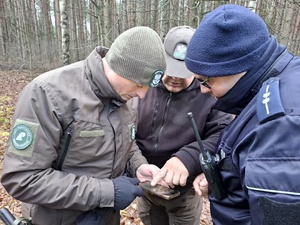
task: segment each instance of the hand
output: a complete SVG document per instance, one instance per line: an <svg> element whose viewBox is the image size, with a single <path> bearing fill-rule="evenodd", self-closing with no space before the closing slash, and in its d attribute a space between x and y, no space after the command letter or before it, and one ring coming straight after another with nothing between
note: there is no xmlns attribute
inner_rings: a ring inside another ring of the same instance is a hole
<svg viewBox="0 0 300 225"><path fill-rule="evenodd" d="M203 197L207 197L208 195L208 183L203 173L201 173L201 174L197 176L193 182L193 186L197 194Z"/></svg>
<svg viewBox="0 0 300 225"><path fill-rule="evenodd" d="M153 186L159 183L163 180L172 188L176 185L178 185L185 186L189 175L189 173L187 169L180 159L176 157L171 157L165 164L157 174L156 174L151 183Z"/></svg>
<svg viewBox="0 0 300 225"><path fill-rule="evenodd" d="M152 181L153 177L159 172L160 168L155 165L151 164L141 164L143 165L139 166L136 172L136 175L140 182L148 181Z"/></svg>
<svg viewBox="0 0 300 225"><path fill-rule="evenodd" d="M137 178L130 178L125 176L121 176L116 178L112 180L114 187L114 207L116 210L120 210L124 209L138 196L142 196L143 192L141 188L136 185L140 182Z"/></svg>

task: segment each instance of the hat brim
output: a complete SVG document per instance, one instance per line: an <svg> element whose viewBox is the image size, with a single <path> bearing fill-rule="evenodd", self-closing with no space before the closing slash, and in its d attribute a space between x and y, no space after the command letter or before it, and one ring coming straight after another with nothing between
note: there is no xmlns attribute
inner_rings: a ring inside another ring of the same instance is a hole
<svg viewBox="0 0 300 225"><path fill-rule="evenodd" d="M167 54L166 55L166 62L167 66L166 68L165 75L174 77L183 78L189 78L193 76L193 73L187 69L186 64L185 66L185 61L178 60L172 57Z"/></svg>

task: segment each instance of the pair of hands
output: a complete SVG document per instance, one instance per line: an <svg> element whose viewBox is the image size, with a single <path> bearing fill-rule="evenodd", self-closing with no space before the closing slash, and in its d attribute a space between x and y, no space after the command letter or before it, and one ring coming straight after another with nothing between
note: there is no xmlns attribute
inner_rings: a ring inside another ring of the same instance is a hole
<svg viewBox="0 0 300 225"><path fill-rule="evenodd" d="M144 164L139 167L137 171L137 176L140 182L150 180L152 185L160 184L164 186L171 187L173 188L176 184L177 185L185 186L189 175L189 172L181 161L181 160L176 157L173 157L167 161L164 166L160 170L157 166L150 164ZM208 183L203 173L199 174L193 182L193 186L197 194L204 197L208 196Z"/></svg>
<svg viewBox="0 0 300 225"><path fill-rule="evenodd" d="M137 170L137 177L141 182L149 180L153 186L157 184L160 184L164 186L171 187L173 188L176 184L177 185L185 186L189 175L189 173L185 166L181 161L181 160L176 157L171 157L165 164L161 169L156 166L152 164L144 164L140 166Z"/></svg>
<svg viewBox="0 0 300 225"><path fill-rule="evenodd" d="M124 176L118 177L112 180L114 187L114 208L118 210L124 209L138 196L142 196L143 192L141 188L137 185L139 182L150 181L152 185L160 184L164 186L171 187L178 185L184 186L186 184L187 178L189 174L186 168L182 162L176 157L171 157L160 170L156 165L150 164L143 164L138 168L136 172L137 178L131 178Z"/></svg>
<svg viewBox="0 0 300 225"><path fill-rule="evenodd" d="M151 185L161 184L161 185L169 187L173 187L177 185L185 186L189 175L188 171L182 162L177 157L173 157L169 159L161 169L155 165L151 164L142 164L137 170L136 174L138 178L131 178L124 176L116 178L112 180L114 185L115 195L114 204L114 208L118 210L124 209L138 196L142 196L143 192L141 188L136 185L140 182L151 181ZM208 185L203 173L196 177L193 183L194 188L197 194L201 196L207 196L208 190Z"/></svg>
<svg viewBox="0 0 300 225"><path fill-rule="evenodd" d="M188 171L182 162L177 157L173 157L167 161L164 166L160 170L157 166L150 164L144 164L139 167L137 171L137 175L138 179L142 182L150 179L152 185L160 184L164 186L168 186L173 188L176 184L177 185L185 186L189 175ZM203 197L208 196L208 183L203 173L202 173L197 176L193 182L193 186L197 194Z"/></svg>
<svg viewBox="0 0 300 225"><path fill-rule="evenodd" d="M151 185L161 184L161 185L173 188L176 184L177 185L185 186L189 175L188 171L182 162L177 157L173 157L167 161L164 166L160 170L157 166L149 164L144 164L139 167L137 171L137 175L138 179L142 182L148 180L152 180ZM203 197L208 197L208 183L203 172L197 176L193 182L193 186L197 194Z"/></svg>

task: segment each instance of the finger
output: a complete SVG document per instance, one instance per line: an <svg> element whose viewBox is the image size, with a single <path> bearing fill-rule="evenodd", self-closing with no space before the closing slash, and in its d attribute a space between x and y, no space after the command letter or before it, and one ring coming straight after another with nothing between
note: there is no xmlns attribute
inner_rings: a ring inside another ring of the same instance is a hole
<svg viewBox="0 0 300 225"><path fill-rule="evenodd" d="M167 174L167 170L161 169L154 177L152 181L151 180L151 185L154 186L160 182L166 175Z"/></svg>
<svg viewBox="0 0 300 225"><path fill-rule="evenodd" d="M200 176L197 176L195 180L193 182L193 186L195 190L196 193L201 196L202 194L201 190L200 189L200 185L199 184L201 180L199 179L201 179Z"/></svg>
<svg viewBox="0 0 300 225"><path fill-rule="evenodd" d="M208 195L208 185L207 188L201 188L200 186L200 190L201 194L198 194L203 197L207 197Z"/></svg>
<svg viewBox="0 0 300 225"><path fill-rule="evenodd" d="M194 189L197 194L200 195L199 193L201 192L199 185L198 186L197 182L194 181L193 184Z"/></svg>
<svg viewBox="0 0 300 225"><path fill-rule="evenodd" d="M206 179L202 179L204 180L201 180L200 185L202 187L208 186L208 183Z"/></svg>
<svg viewBox="0 0 300 225"><path fill-rule="evenodd" d="M137 185L139 183L139 179L137 178L128 178L128 179L132 184Z"/></svg>
<svg viewBox="0 0 300 225"><path fill-rule="evenodd" d="M137 186L135 188L135 195L139 197L141 197L143 194L143 189L141 187Z"/></svg>
<svg viewBox="0 0 300 225"><path fill-rule="evenodd" d="M206 179L202 181L199 183L199 188L202 194L202 196L208 196L208 184L206 180Z"/></svg>
<svg viewBox="0 0 300 225"><path fill-rule="evenodd" d="M185 175L181 175L180 178L180 184L181 186L185 186L187 181L187 177L189 177Z"/></svg>
<svg viewBox="0 0 300 225"><path fill-rule="evenodd" d="M173 176L171 184L172 183L174 185L179 185L180 184L180 180L181 178L180 174L176 174L176 172Z"/></svg>
<svg viewBox="0 0 300 225"><path fill-rule="evenodd" d="M164 179L168 184L173 184L173 181L172 183L174 174L172 171L168 171L165 176Z"/></svg>
<svg viewBox="0 0 300 225"><path fill-rule="evenodd" d="M157 184L163 185L162 186L174 188L174 186L172 186L168 185L163 179Z"/></svg>

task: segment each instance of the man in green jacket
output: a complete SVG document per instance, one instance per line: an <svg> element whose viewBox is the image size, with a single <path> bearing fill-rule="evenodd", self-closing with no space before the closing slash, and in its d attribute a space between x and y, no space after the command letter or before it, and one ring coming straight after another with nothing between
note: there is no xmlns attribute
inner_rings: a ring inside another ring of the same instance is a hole
<svg viewBox="0 0 300 225"><path fill-rule="evenodd" d="M139 179L122 176L128 161L140 180L150 179L153 173L157 172L158 168L153 165L148 165L135 143L135 131L137 115L137 97L143 98L147 91L149 86L156 86L165 69L165 54L163 45L159 36L155 31L147 27L136 27L123 32L114 42L108 52L106 48L98 47L84 60L40 75L27 85L21 93L16 107L11 134L5 156L1 180L2 184L10 195L22 202L22 213L24 217L31 218L34 225L71 225L76 224L77 217L84 212L100 209L106 209L101 219L106 225L120 225L120 219L119 210L126 207L138 196L142 195L142 189L136 185Z"/></svg>

